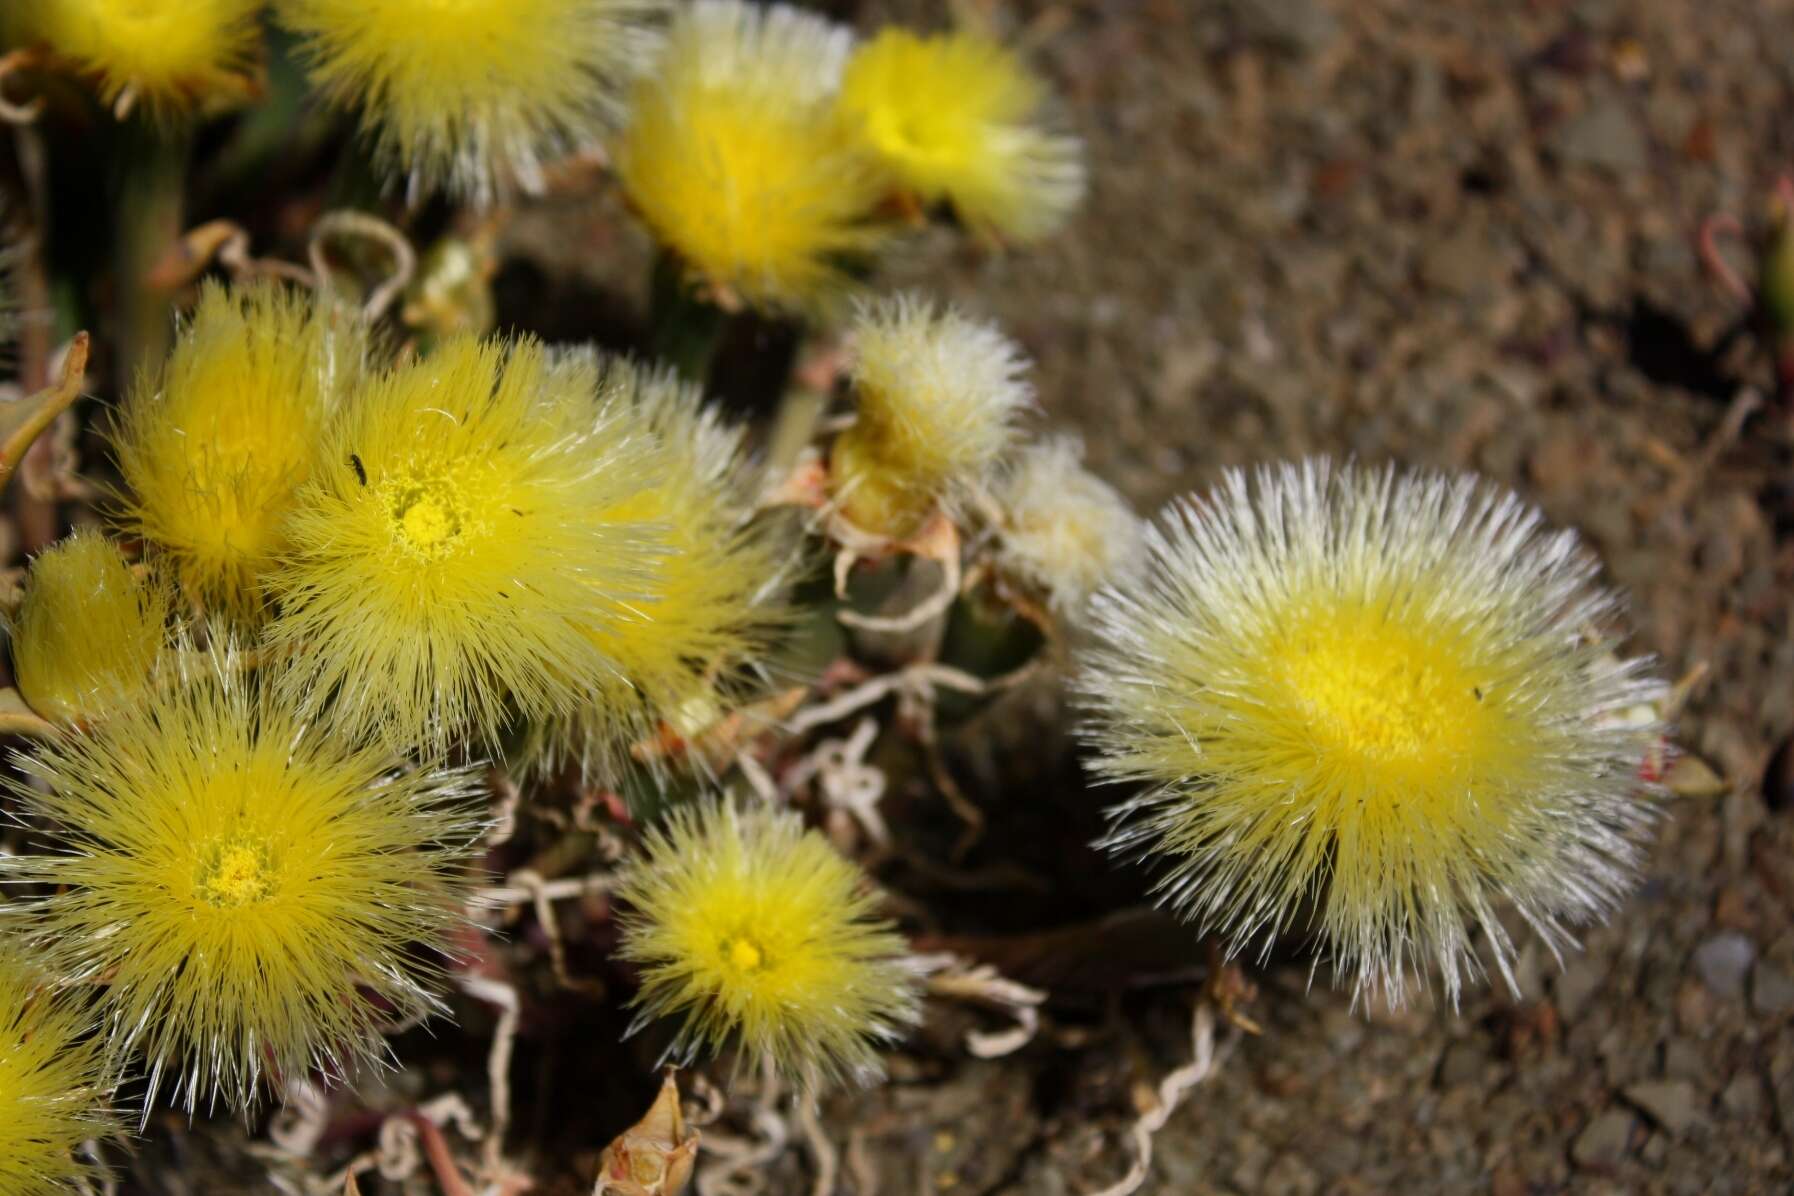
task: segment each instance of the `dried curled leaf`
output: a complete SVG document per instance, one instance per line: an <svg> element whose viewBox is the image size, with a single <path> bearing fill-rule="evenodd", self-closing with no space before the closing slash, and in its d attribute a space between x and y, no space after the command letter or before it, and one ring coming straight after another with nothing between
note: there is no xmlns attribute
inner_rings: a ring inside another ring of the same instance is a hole
<svg viewBox="0 0 1794 1196"><path fill-rule="evenodd" d="M74 337L66 352L60 377L56 383L28 397L0 406L0 490L8 482L32 444L78 396L83 385L89 350L89 335L83 331Z"/></svg>

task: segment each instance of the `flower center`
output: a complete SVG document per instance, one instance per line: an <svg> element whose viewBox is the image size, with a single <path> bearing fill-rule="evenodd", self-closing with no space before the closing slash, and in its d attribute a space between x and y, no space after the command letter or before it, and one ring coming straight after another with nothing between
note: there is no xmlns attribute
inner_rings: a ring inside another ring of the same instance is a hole
<svg viewBox="0 0 1794 1196"><path fill-rule="evenodd" d="M1430 769L1466 759L1489 729L1494 713L1486 687L1491 683L1473 668L1458 637L1446 630L1389 616L1380 609L1351 606L1311 613L1271 648L1275 666L1319 756L1399 770Z"/></svg>
<svg viewBox="0 0 1794 1196"><path fill-rule="evenodd" d="M462 532L465 522L464 510L457 488L444 478L403 483L394 489L390 509L402 543L407 550L426 559L436 559L448 552Z"/></svg>
<svg viewBox="0 0 1794 1196"><path fill-rule="evenodd" d="M763 952L756 944L746 937L738 937L731 940L726 944L725 953L730 963L737 969L744 972L750 972L758 969L764 962Z"/></svg>
<svg viewBox="0 0 1794 1196"><path fill-rule="evenodd" d="M215 842L202 851L194 888L202 900L215 908L236 908L267 898L273 890L272 861L268 845L263 841L239 839Z"/></svg>

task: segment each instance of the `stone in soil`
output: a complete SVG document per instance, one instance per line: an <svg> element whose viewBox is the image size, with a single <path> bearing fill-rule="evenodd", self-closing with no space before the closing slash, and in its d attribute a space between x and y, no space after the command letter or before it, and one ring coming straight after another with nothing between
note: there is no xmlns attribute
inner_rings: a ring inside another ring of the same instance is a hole
<svg viewBox="0 0 1794 1196"><path fill-rule="evenodd" d="M1762 1114L1764 1105L1762 1081L1751 1071L1746 1069L1739 1072L1721 1094L1720 1103L1727 1113L1741 1119L1754 1119Z"/></svg>
<svg viewBox="0 0 1794 1196"><path fill-rule="evenodd" d="M1646 1114L1656 1124L1673 1135L1680 1136L1704 1121L1704 1114L1693 1085L1680 1079L1633 1084L1624 1090L1625 1099Z"/></svg>
<svg viewBox="0 0 1794 1196"><path fill-rule="evenodd" d="M1785 969L1766 961L1758 961L1751 974L1749 998L1752 1012L1761 1017L1779 1017L1794 1007L1794 980Z"/></svg>
<svg viewBox="0 0 1794 1196"><path fill-rule="evenodd" d="M1558 1012L1565 1021L1572 1021L1578 1018L1590 999L1599 991L1605 977L1605 967L1590 958L1580 957L1569 963L1553 982L1553 991Z"/></svg>
<svg viewBox="0 0 1794 1196"><path fill-rule="evenodd" d="M1610 1109L1597 1115L1577 1137L1571 1147L1571 1158L1578 1167L1590 1170L1606 1170L1615 1166L1627 1150L1635 1121L1630 1113L1621 1109Z"/></svg>
<svg viewBox="0 0 1794 1196"><path fill-rule="evenodd" d="M1609 96L1597 100L1588 108L1559 128L1552 140L1552 147L1565 162L1602 168L1616 175L1640 172L1648 163L1648 142L1640 126L1619 97Z"/></svg>
<svg viewBox="0 0 1794 1196"><path fill-rule="evenodd" d="M1663 1055L1663 1074L1667 1080L1697 1080L1708 1074L1708 1066L1698 1046L1689 1039L1677 1037L1670 1040L1665 1044Z"/></svg>
<svg viewBox="0 0 1794 1196"><path fill-rule="evenodd" d="M1710 992L1723 999L1736 999L1743 996L1746 976L1755 955L1755 949L1750 939L1741 933L1726 932L1709 937L1695 950L1692 961L1695 971Z"/></svg>

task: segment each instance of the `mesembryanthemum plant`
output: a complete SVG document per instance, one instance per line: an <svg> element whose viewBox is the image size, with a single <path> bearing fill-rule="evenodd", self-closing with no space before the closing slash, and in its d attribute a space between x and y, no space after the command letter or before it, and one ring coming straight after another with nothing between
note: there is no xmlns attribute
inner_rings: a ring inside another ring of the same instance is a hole
<svg viewBox="0 0 1794 1196"><path fill-rule="evenodd" d="M916 532L943 503L956 503L982 484L1013 439L1021 414L1033 404L1033 392L1025 377L1029 363L1019 347L995 327L911 292L861 304L849 331L853 348L850 373L855 397L855 421L833 441L829 461L831 487L843 515L862 531L900 539Z"/></svg>
<svg viewBox="0 0 1794 1196"><path fill-rule="evenodd" d="M541 190L544 166L572 152L594 147L622 115L621 94L656 47L658 22L668 0L466 0L421 8L414 0L278 0L281 21L299 35L313 81L336 103L358 109L383 169L406 180L413 199L438 188L484 205L516 189Z"/></svg>
<svg viewBox="0 0 1794 1196"><path fill-rule="evenodd" d="M841 109L904 193L925 204L947 202L965 224L991 236L1020 243L1039 240L1059 228L1083 197L1086 181L1079 139L1053 127L1046 115L1048 89L1016 52L987 37L965 31L925 36L892 26L857 48L846 66L841 87Z"/></svg>
<svg viewBox="0 0 1794 1196"><path fill-rule="evenodd" d="M594 517L652 483L646 444L618 431L622 414L569 415L585 398L579 373L559 367L536 341L458 336L370 381L338 411L323 434L322 465L298 495L286 529L292 546L272 578L282 611L268 629L269 642L295 656L284 682L296 701L314 711L328 705L347 734L375 733L392 745L445 750L463 741L495 745L514 712L534 721L570 715L594 688L608 683L618 666L581 624L596 603L621 612L643 592L645 572L657 548L650 529Z"/></svg>
<svg viewBox="0 0 1794 1196"><path fill-rule="evenodd" d="M1149 534L1145 577L1100 591L1092 610L1098 643L1083 655L1078 682L1097 774L1144 790L1117 808L1108 848L1161 866L1160 898L1234 950L1310 925L1338 974L1361 995L1377 989L1398 1002L1416 969L1435 966L1452 1001L1488 959L1512 986L1514 946L1497 913L1510 906L1555 954L1572 945L1571 928L1607 916L1634 882L1642 840L1656 816L1637 778L1646 729L1625 714L1661 695L1644 662L1619 658L1606 628L1619 603L1594 583L1595 566L1571 532L1548 533L1537 510L1479 480L1310 462L1228 475L1213 496L1175 504Z"/></svg>
<svg viewBox="0 0 1794 1196"><path fill-rule="evenodd" d="M9 944L0 941L0 1191L10 1196L63 1196L94 1176L97 1168L78 1154L86 1142L113 1137L118 1127L107 1100L111 1080L100 1042L89 1034L91 1019L72 992L57 992L40 961ZM0 931L12 931L2 921Z"/></svg>
<svg viewBox="0 0 1794 1196"><path fill-rule="evenodd" d="M256 20L261 0L37 0L19 6L10 31L18 40L45 45L61 60L94 79L101 97L109 104L140 97L152 110L164 114L185 110L216 96L243 97L250 90L245 78L259 47L260 31Z"/></svg>
<svg viewBox="0 0 1794 1196"><path fill-rule="evenodd" d="M697 736L753 692L752 681L790 616L782 598L803 554L788 526L754 516L759 464L748 453L745 430L704 402L701 389L670 370L574 351L560 365L577 377L570 419L602 440L619 438L646 447L639 486L585 512L583 518L652 545L633 593L626 600L595 586L576 624L616 667L593 680L571 709L551 715L532 730L523 758L534 771L574 762L586 779L616 785L633 751L640 757L662 741L676 745Z"/></svg>
<svg viewBox="0 0 1794 1196"><path fill-rule="evenodd" d="M876 898L860 870L791 812L710 801L676 810L647 836L645 854L628 869L618 889L624 938L619 955L641 969L638 1030L659 1016L678 1020L678 1030L668 1054L680 1060L735 1047L739 1064L763 1067L807 1089L845 1081L867 1083L884 1073L876 1047L892 1042L919 1019L919 974L894 926L875 917Z"/></svg>
<svg viewBox="0 0 1794 1196"><path fill-rule="evenodd" d="M90 724L144 697L167 639L171 602L165 587L136 573L111 540L96 529L80 528L35 556L26 575L19 605L8 626L14 674L22 698L41 717L66 724Z"/></svg>
<svg viewBox="0 0 1794 1196"><path fill-rule="evenodd" d="M613 148L614 171L630 203L661 244L677 256L688 274L717 293L760 308L802 313L824 310L850 288L849 263L872 255L889 234L875 212L886 190L883 171L835 110L835 93L851 42L849 30L782 3L764 7L739 0L698 0L682 8L669 28L666 48L631 92L627 121Z"/></svg>
<svg viewBox="0 0 1794 1196"><path fill-rule="evenodd" d="M1083 443L1073 435L1059 435L1025 446L1004 464L991 493L1001 523L997 530L995 559L999 569L1043 599L1061 620L1077 623L1091 594L1104 583L1120 577L1136 565L1144 547L1144 523L1115 489L1083 466Z"/></svg>
<svg viewBox="0 0 1794 1196"><path fill-rule="evenodd" d="M288 522L297 494L318 466L325 424L365 370L366 331L358 322L295 291L267 282L233 289L209 281L162 369L139 380L118 413L110 432L114 454L127 488L117 504L124 529L147 540L190 602L242 625L266 615L268 577L290 546Z"/></svg>
<svg viewBox="0 0 1794 1196"><path fill-rule="evenodd" d="M188 1109L217 1100L234 1109L251 1109L262 1092L316 1073L335 1080L385 1055L382 1024L439 1011L440 954L451 930L465 917L471 847L482 828L477 779L466 770L394 767L390 756L303 717L267 678L248 673L245 659L221 650L207 655L183 684L167 686L88 732L69 731L44 740L16 759L25 779L8 785L26 821L52 839L56 850L0 860L0 880L49 886L51 894L24 903L49 970L64 982L94 985L103 1038L113 1057L140 1056L150 1078L146 1108L164 1082Z"/></svg>

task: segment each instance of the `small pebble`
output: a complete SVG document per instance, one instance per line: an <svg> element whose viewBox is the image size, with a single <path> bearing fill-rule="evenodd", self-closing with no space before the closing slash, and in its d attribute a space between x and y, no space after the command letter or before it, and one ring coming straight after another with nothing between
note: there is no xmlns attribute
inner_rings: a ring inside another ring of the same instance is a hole
<svg viewBox="0 0 1794 1196"><path fill-rule="evenodd" d="M1693 967L1709 991L1725 1000L1743 997L1746 977L1755 955L1754 943L1742 933L1727 932L1710 937L1697 948L1693 956Z"/></svg>
<svg viewBox="0 0 1794 1196"><path fill-rule="evenodd" d="M1557 1009L1563 1020L1572 1021L1577 1019L1589 1001L1599 990L1605 977L1605 968L1588 957L1580 957L1567 964L1561 974L1555 977L1552 985Z"/></svg>
<svg viewBox="0 0 1794 1196"><path fill-rule="evenodd" d="M1663 1055L1663 1077L1670 1080L1696 1080L1708 1074L1708 1068L1700 1048L1691 1040L1679 1037L1670 1039L1665 1045Z"/></svg>
<svg viewBox="0 0 1794 1196"><path fill-rule="evenodd" d="M1623 1091L1626 1100L1646 1114L1656 1124L1671 1134L1679 1137L1705 1119L1692 1083L1678 1080L1639 1083L1631 1085Z"/></svg>
<svg viewBox="0 0 1794 1196"><path fill-rule="evenodd" d="M1451 1044L1445 1051L1439 1070L1439 1082L1442 1087L1448 1088L1474 1081L1481 1077L1488 1058L1487 1051L1470 1041L1459 1041Z"/></svg>
<svg viewBox="0 0 1794 1196"><path fill-rule="evenodd" d="M1578 1135L1571 1148L1571 1158L1579 1168L1594 1170L1609 1169L1616 1165L1627 1149L1635 1121L1631 1114L1622 1109L1610 1109L1600 1114Z"/></svg>
<svg viewBox="0 0 1794 1196"><path fill-rule="evenodd" d="M1779 1017L1794 1008L1794 978L1784 969L1767 961L1759 961L1751 972L1749 999L1752 1012L1761 1018Z"/></svg>
<svg viewBox="0 0 1794 1196"><path fill-rule="evenodd" d="M1763 1085L1758 1076L1748 1069L1742 1069L1720 1095L1720 1103L1728 1114L1743 1119L1754 1119L1762 1114L1764 1106Z"/></svg>

